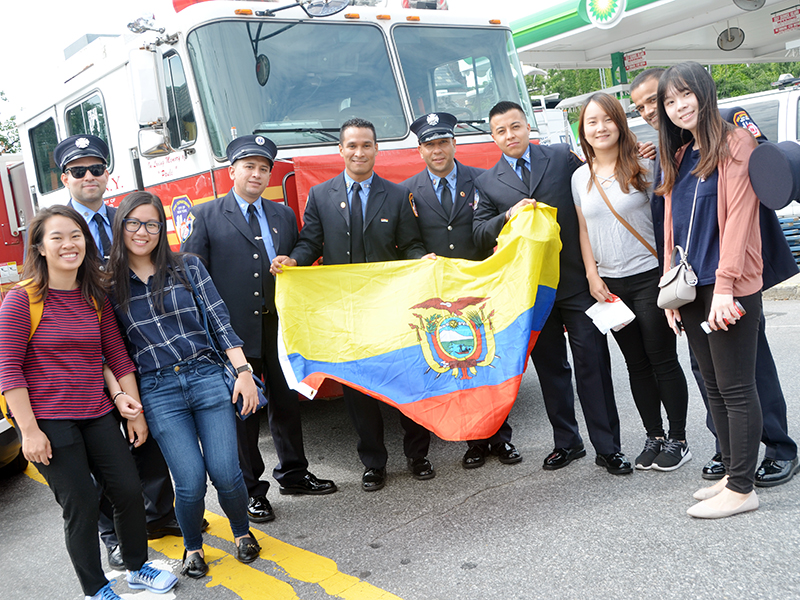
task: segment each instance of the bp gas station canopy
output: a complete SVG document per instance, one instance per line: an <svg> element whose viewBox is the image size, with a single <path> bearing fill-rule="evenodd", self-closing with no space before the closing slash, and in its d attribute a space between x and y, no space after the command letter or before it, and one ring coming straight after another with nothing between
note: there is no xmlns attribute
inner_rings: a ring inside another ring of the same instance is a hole
<svg viewBox="0 0 800 600"><path fill-rule="evenodd" d="M733 64L763 62L790 62L800 60L800 0L557 0L548 7L510 24L522 64L541 68L578 69L612 67L612 77L625 59L629 71L644 66L666 66L689 60L707 64ZM616 83L627 80L623 75L613 77Z"/></svg>

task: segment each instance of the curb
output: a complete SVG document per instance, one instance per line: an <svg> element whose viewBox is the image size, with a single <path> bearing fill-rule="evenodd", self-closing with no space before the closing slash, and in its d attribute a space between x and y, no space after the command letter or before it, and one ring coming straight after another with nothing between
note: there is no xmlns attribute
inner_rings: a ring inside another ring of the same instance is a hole
<svg viewBox="0 0 800 600"><path fill-rule="evenodd" d="M800 300L800 273L782 282L763 292L762 296L764 300Z"/></svg>

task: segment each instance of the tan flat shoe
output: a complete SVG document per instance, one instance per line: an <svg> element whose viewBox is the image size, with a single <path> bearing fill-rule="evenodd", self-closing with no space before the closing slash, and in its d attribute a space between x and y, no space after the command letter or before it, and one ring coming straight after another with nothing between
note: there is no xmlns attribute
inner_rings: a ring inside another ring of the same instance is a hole
<svg viewBox="0 0 800 600"><path fill-rule="evenodd" d="M759 506L759 501L755 491L752 491L739 506L731 509L723 510L708 505L706 501L700 502L687 510L687 514L695 518L712 519L716 519L728 517L740 513L756 510Z"/></svg>

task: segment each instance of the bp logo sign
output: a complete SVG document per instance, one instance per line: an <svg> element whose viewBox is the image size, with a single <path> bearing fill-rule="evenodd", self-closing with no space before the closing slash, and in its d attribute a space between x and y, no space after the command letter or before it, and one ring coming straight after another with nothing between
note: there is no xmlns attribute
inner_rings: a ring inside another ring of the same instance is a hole
<svg viewBox="0 0 800 600"><path fill-rule="evenodd" d="M601 29L608 29L614 27L623 17L626 5L626 0L581 0L579 6L578 12L583 19Z"/></svg>

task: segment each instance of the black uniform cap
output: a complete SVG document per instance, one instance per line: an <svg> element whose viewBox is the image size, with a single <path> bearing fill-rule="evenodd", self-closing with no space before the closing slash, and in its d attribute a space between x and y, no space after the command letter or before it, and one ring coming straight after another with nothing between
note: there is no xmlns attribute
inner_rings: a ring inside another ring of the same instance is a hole
<svg viewBox="0 0 800 600"><path fill-rule="evenodd" d="M274 160L277 154L277 147L271 140L261 135L245 135L232 140L227 147L226 152L227 157L231 164L240 159L252 156L260 156L265 158L270 162L270 166L274 166Z"/></svg>
<svg viewBox="0 0 800 600"><path fill-rule="evenodd" d="M454 138L454 129L457 123L457 117L451 114L443 112L431 113L418 118L410 126L411 131L417 135L420 144L437 139L448 138Z"/></svg>
<svg viewBox="0 0 800 600"><path fill-rule="evenodd" d="M78 159L86 157L94 157L99 158L106 164L108 163L109 149L107 145L103 140L96 136L87 134L81 134L68 137L57 145L54 150L54 159L56 163L63 172L66 166L71 162Z"/></svg>

